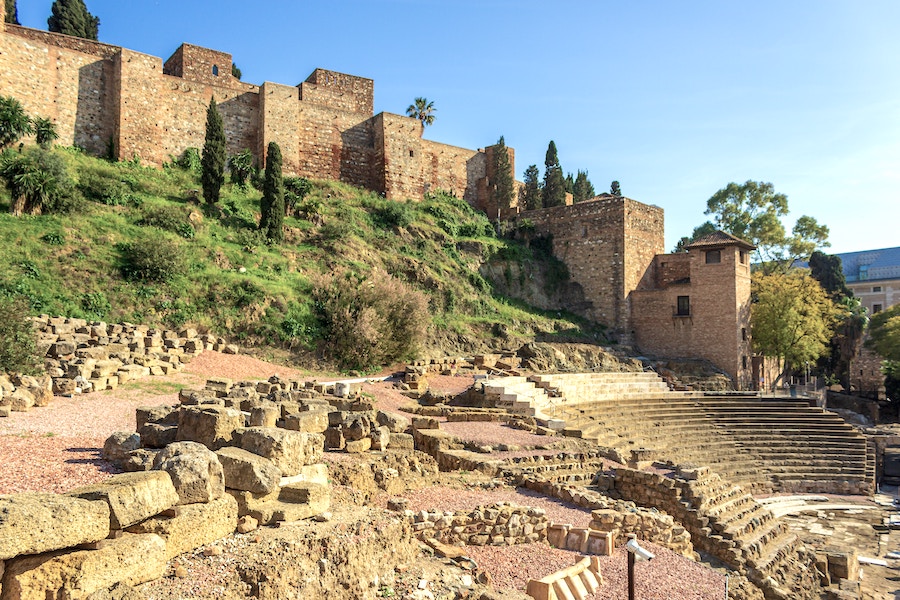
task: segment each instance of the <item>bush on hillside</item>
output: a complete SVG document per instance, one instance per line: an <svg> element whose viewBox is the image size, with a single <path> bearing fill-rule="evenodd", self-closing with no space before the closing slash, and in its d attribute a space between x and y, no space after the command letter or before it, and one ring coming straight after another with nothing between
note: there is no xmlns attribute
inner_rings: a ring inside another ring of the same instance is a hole
<svg viewBox="0 0 900 600"><path fill-rule="evenodd" d="M112 171L106 172L98 170L89 170L80 173L78 188L85 198L110 206L126 206L133 200L130 188Z"/></svg>
<svg viewBox="0 0 900 600"><path fill-rule="evenodd" d="M189 210L185 207L169 205L170 206L160 206L145 209L141 217L138 222L139 225L156 227L176 234L185 239L193 239L196 233L194 228L189 219Z"/></svg>
<svg viewBox="0 0 900 600"><path fill-rule="evenodd" d="M157 282L168 282L186 272L186 263L181 246L176 239L160 235L151 235L143 237L121 247L123 257L122 272L124 277L134 281Z"/></svg>
<svg viewBox="0 0 900 600"><path fill-rule="evenodd" d="M0 372L18 372L28 374L33 374L39 369L40 362L36 349L36 335L31 322L27 319L28 305L22 298L0 297Z"/></svg>
<svg viewBox="0 0 900 600"><path fill-rule="evenodd" d="M326 357L335 361L342 369L369 370L374 367L413 357L424 341L430 321L427 296L383 272L376 272L366 279L348 272L341 274L324 276L313 282L313 297L316 314L322 330Z"/></svg>
<svg viewBox="0 0 900 600"><path fill-rule="evenodd" d="M12 198L10 211L14 214L66 213L76 210L79 206L80 197L70 177L64 160L55 153L33 145L22 152L7 150L0 154L0 177L4 180Z"/></svg>

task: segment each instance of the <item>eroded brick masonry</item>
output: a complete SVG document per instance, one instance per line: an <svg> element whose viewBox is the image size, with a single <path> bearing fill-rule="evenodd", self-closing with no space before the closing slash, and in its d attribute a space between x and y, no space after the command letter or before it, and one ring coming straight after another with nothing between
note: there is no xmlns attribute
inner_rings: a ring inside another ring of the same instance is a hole
<svg viewBox="0 0 900 600"><path fill-rule="evenodd" d="M339 180L379 192L389 199L421 198L431 188L448 191L488 210L487 153L422 139L422 126L417 119L388 113L373 114L373 80L318 68L301 84L293 86L267 82L258 87L233 78L231 54L183 43L168 60L107 44L8 24L0 26L0 91L21 101L29 114L47 117L56 122L61 144L82 146L89 152L159 166L191 147L203 147L207 107L214 96L224 121L229 155L248 147L259 160L271 140L277 142L282 150L286 174Z"/></svg>

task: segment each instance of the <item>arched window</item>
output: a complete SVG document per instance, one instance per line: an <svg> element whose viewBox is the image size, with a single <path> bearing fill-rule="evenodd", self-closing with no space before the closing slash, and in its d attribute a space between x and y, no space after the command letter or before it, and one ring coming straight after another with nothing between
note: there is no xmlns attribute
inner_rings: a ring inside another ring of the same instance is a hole
<svg viewBox="0 0 900 600"><path fill-rule="evenodd" d="M219 74L219 70L217 65L213 65L212 70L213 77L214 76L218 76Z"/></svg>

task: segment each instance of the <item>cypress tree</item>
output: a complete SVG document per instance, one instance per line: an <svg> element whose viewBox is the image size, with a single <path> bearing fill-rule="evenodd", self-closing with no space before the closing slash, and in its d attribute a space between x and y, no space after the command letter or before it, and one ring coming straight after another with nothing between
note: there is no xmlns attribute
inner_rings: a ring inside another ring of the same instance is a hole
<svg viewBox="0 0 900 600"><path fill-rule="evenodd" d="M567 193L574 195L575 179L571 173L568 173L565 178L565 189Z"/></svg>
<svg viewBox="0 0 900 600"><path fill-rule="evenodd" d="M524 183L522 201L525 210L532 210L542 208L542 203L541 190L539 178L539 171L536 165L530 165L526 170L524 174Z"/></svg>
<svg viewBox="0 0 900 600"><path fill-rule="evenodd" d="M225 179L224 174L226 159L226 143L223 122L214 98L211 98L207 113L207 117L204 147L202 151L201 166L201 180L204 200L210 204L215 204L219 201L220 191Z"/></svg>
<svg viewBox="0 0 900 600"><path fill-rule="evenodd" d="M270 142L267 149L266 165L262 199L261 200L261 217L259 228L264 234L268 241L272 243L279 243L284 240L283 225L285 210L284 201L284 187L282 171L282 155L279 145L274 142Z"/></svg>
<svg viewBox="0 0 900 600"><path fill-rule="evenodd" d="M514 184L508 150L502 135L494 148L493 157L493 177L491 193L494 205L500 209L509 208L512 204L514 193Z"/></svg>
<svg viewBox="0 0 900 600"><path fill-rule="evenodd" d="M611 194L615 196L622 196L619 181L615 180L611 182L610 193Z"/></svg>
<svg viewBox="0 0 900 600"><path fill-rule="evenodd" d="M97 40L98 36L99 18L92 15L87 9L83 0L54 0L51 9L51 15L48 19L48 28L51 32L69 35L86 39Z"/></svg>
<svg viewBox="0 0 900 600"><path fill-rule="evenodd" d="M577 175L574 182L573 195L575 202L582 202L593 198L596 194L593 186L588 177L587 171L578 170Z"/></svg>
<svg viewBox="0 0 900 600"><path fill-rule="evenodd" d="M565 205L566 192L565 185L565 181L559 161L555 143L551 140L548 146L545 159L545 165L544 184L542 190L542 203L544 207L562 206Z"/></svg>
<svg viewBox="0 0 900 600"><path fill-rule="evenodd" d="M17 25L21 25L18 19L16 0L6 0L5 7L5 23Z"/></svg>

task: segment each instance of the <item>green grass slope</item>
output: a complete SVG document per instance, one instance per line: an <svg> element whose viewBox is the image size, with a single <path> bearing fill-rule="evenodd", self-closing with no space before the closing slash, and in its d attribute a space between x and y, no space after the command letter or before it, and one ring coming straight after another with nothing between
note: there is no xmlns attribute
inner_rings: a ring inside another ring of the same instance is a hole
<svg viewBox="0 0 900 600"><path fill-rule="evenodd" d="M498 295L479 273L479 266L497 257L533 266L546 259L514 241L498 238L488 220L461 200L439 192L420 202L390 202L373 193L332 181L312 181L310 190L287 219L284 244L268 246L257 231L260 191L226 184L217 207L203 206L197 172L171 164L159 170L130 162L112 163L59 147L53 151L64 159L80 197L71 213L18 217L9 214L10 194L0 183L0 296L25 296L33 312L108 321L141 323L175 328L190 325L230 337L247 346L288 348L311 357L321 346L323 331L313 292L331 273L344 278L349 286L368 277L395 277L427 296L429 325L425 352L432 354L466 352L508 346L513 341L532 337L599 340L600 330L568 314L543 312ZM138 247L155 272L131 260Z"/></svg>

